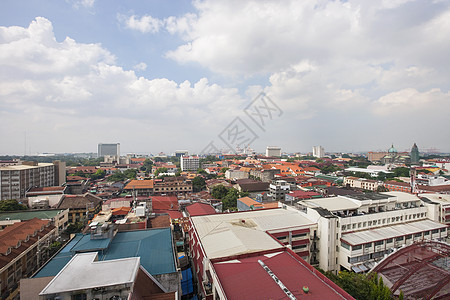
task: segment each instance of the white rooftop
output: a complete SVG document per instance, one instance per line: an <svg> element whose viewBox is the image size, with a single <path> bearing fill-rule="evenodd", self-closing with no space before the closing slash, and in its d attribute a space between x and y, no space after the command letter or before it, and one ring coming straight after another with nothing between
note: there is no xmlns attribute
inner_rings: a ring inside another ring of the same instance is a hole
<svg viewBox="0 0 450 300"><path fill-rule="evenodd" d="M0 167L0 170L11 170L9 171L20 170L33 169L35 168L49 166L53 166L53 164L51 163L38 163L38 165L37 166L25 165L14 165L2 167Z"/></svg>
<svg viewBox="0 0 450 300"><path fill-rule="evenodd" d="M402 236L441 228L445 228L448 226L429 220L423 220L419 221L395 225L355 232L342 235L342 240L351 245L358 245Z"/></svg>
<svg viewBox="0 0 450 300"><path fill-rule="evenodd" d="M438 202L442 204L450 204L450 195L446 194L431 194L425 193L423 194L419 194L420 197L424 197L434 202Z"/></svg>
<svg viewBox="0 0 450 300"><path fill-rule="evenodd" d="M41 292L40 295L54 294L72 291L124 284L132 284L135 280L140 264L140 258L138 257L104 261L97 261L97 252L92 253L86 253L76 254L66 265L50 282Z"/></svg>
<svg viewBox="0 0 450 300"><path fill-rule="evenodd" d="M298 202L312 208L317 207L324 208L330 211L350 210L354 210L360 208L362 204L360 201L355 200L340 196L335 197L324 198L305 200Z"/></svg>
<svg viewBox="0 0 450 300"><path fill-rule="evenodd" d="M281 248L281 245L264 231L272 231L294 229L297 227L303 227L315 224L314 222L303 216L299 212L280 209L261 210L244 212L227 214L221 214L191 217L191 219L201 240L204 249L209 258L225 257L226 256L265 250Z"/></svg>

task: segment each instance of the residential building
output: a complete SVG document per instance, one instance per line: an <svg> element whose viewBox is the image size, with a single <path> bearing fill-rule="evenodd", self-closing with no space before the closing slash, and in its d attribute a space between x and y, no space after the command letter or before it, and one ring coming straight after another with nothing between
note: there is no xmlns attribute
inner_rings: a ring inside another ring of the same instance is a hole
<svg viewBox="0 0 450 300"><path fill-rule="evenodd" d="M419 194L419 196L425 205L426 206L430 206L433 211L433 207L437 207L434 210L434 214L432 218L443 224L450 225L450 195L446 194L438 194L427 193L423 194Z"/></svg>
<svg viewBox="0 0 450 300"><path fill-rule="evenodd" d="M278 208L279 206L279 202L271 202L263 203L256 201L249 197L243 197L237 199L237 205L238 211L246 211L259 209Z"/></svg>
<svg viewBox="0 0 450 300"><path fill-rule="evenodd" d="M358 189L372 191L376 191L378 187L383 185L383 181L372 180L364 178L361 178L349 176L348 177L344 177L344 186L345 186Z"/></svg>
<svg viewBox="0 0 450 300"><path fill-rule="evenodd" d="M286 194L285 197L285 202L290 204L291 205L292 205L297 202L303 200L315 198L320 198L324 197L321 194L314 191L313 191L294 190L296 191L291 191Z"/></svg>
<svg viewBox="0 0 450 300"><path fill-rule="evenodd" d="M13 165L4 167L0 167L0 200L16 199L17 200L24 199L28 189L35 187L47 187L55 185L55 165L52 163L24 162L20 165Z"/></svg>
<svg viewBox="0 0 450 300"><path fill-rule="evenodd" d="M64 195L60 202L57 206L58 209L69 209L68 222L72 224L79 222L86 222L94 217L101 209L102 203L102 199L96 196L89 193L77 195Z"/></svg>
<svg viewBox="0 0 450 300"><path fill-rule="evenodd" d="M269 157L281 157L281 148L276 146L268 146L266 149L266 156Z"/></svg>
<svg viewBox="0 0 450 300"><path fill-rule="evenodd" d="M51 209L47 210L36 210L30 211L28 210L24 211L8 212L4 212L0 213L0 226L2 230L7 226L18 222L30 220L36 218L42 220L50 221L51 225L56 226L56 234L58 235L66 229L68 225L68 221L69 209Z"/></svg>
<svg viewBox="0 0 450 300"><path fill-rule="evenodd" d="M269 191L269 183L250 179L241 179L236 181L236 185L232 186L240 192L248 192L250 197L256 197L256 195Z"/></svg>
<svg viewBox="0 0 450 300"><path fill-rule="evenodd" d="M198 156L186 156L182 155L180 158L180 162L181 170L184 171L197 171L200 167L200 161Z"/></svg>
<svg viewBox="0 0 450 300"><path fill-rule="evenodd" d="M310 218L318 221L318 247L319 251L318 255L319 267L325 270L338 271L345 269L357 272L363 272L368 270L372 267L386 255L405 244L409 245L416 241L436 239L446 240L448 236L447 226L439 222L438 214L439 208L437 204L426 203L416 196L411 194L400 192L387 192L385 193L369 193L299 201L296 207Z"/></svg>
<svg viewBox="0 0 450 300"><path fill-rule="evenodd" d="M124 187L124 191L134 196L149 196L153 195L154 184L154 180L132 180Z"/></svg>
<svg viewBox="0 0 450 300"><path fill-rule="evenodd" d="M244 212L191 217L189 221L189 246L193 261L193 266L197 279L199 291L202 297L209 299L280 299L289 295L300 298L319 299L353 299L336 285L314 270L310 265L299 257L302 257L308 261L310 257L310 245L315 241L317 226L313 221L301 215L298 211L279 208L275 209L250 211ZM299 288L298 277L315 291L308 295Z"/></svg>
<svg viewBox="0 0 450 300"><path fill-rule="evenodd" d="M2 299L14 299L18 293L19 283L21 278L31 276L48 258L48 248L51 242L55 240L57 236L56 232L57 228L52 225L50 221L36 218L29 220L15 223L0 231L0 277L1 295Z"/></svg>
<svg viewBox="0 0 450 300"><path fill-rule="evenodd" d="M164 194L169 195L175 195L183 193L187 193L192 192L193 188L192 181L181 176L177 177L166 177L162 180L154 180L153 189L153 195L160 195Z"/></svg>
<svg viewBox="0 0 450 300"><path fill-rule="evenodd" d="M197 216L208 215L215 214L216 212L214 208L208 203L197 202L190 205L186 206L186 211L188 215L188 216L192 217Z"/></svg>
<svg viewBox="0 0 450 300"><path fill-rule="evenodd" d="M241 170L237 170L229 169L225 171L225 178L227 179L231 179L235 180L240 179L244 179L249 178L249 173Z"/></svg>
<svg viewBox="0 0 450 300"><path fill-rule="evenodd" d="M313 156L319 158L323 158L325 155L324 148L321 146L313 146Z"/></svg>
<svg viewBox="0 0 450 300"><path fill-rule="evenodd" d="M405 182L391 181L385 181L383 185L389 191L398 191L408 193L412 192L411 191L411 187L410 183Z"/></svg>
<svg viewBox="0 0 450 300"><path fill-rule="evenodd" d="M98 146L98 157L103 157L107 155L116 157L120 157L120 143L112 143L108 144L104 143L99 143Z"/></svg>
<svg viewBox="0 0 450 300"><path fill-rule="evenodd" d="M279 201L284 202L286 194L290 192L290 184L287 182L283 180L274 180L270 183L269 188L269 190L272 197L273 201Z"/></svg>
<svg viewBox="0 0 450 300"><path fill-rule="evenodd" d="M382 158L388 154L389 153L385 151L379 152L375 152L371 151L369 152L368 153L368 157L367 157L369 161L374 162L381 161Z"/></svg>

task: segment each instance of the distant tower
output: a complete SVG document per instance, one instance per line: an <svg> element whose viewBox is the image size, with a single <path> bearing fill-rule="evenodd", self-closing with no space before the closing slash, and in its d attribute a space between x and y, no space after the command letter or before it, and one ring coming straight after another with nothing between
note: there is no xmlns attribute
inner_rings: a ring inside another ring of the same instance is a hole
<svg viewBox="0 0 450 300"><path fill-rule="evenodd" d="M99 143L98 146L98 157L103 157L106 155L116 156L120 157L120 143L109 144Z"/></svg>
<svg viewBox="0 0 450 300"><path fill-rule="evenodd" d="M325 154L324 149L322 146L313 146L313 156L319 158L323 158Z"/></svg>
<svg viewBox="0 0 450 300"><path fill-rule="evenodd" d="M415 142L414 145L412 147L410 156L411 158L411 164L414 165L418 165L419 163L419 151L417 146Z"/></svg>
<svg viewBox="0 0 450 300"><path fill-rule="evenodd" d="M266 156L269 157L280 157L281 155L281 147L275 146L267 146L266 151Z"/></svg>

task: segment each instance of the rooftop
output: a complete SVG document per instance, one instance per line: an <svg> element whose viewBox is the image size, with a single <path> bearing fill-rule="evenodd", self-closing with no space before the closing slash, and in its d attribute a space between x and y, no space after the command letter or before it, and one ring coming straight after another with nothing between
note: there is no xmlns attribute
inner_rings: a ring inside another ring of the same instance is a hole
<svg viewBox="0 0 450 300"><path fill-rule="evenodd" d="M205 203L197 202L186 207L187 212L188 212L191 217L196 216L208 215L215 214L216 212L214 208L209 204Z"/></svg>
<svg viewBox="0 0 450 300"><path fill-rule="evenodd" d="M153 189L154 181L152 180L132 180L125 186L124 190L143 189Z"/></svg>
<svg viewBox="0 0 450 300"><path fill-rule="evenodd" d="M302 260L296 256L287 251L281 251L263 255L256 255L249 257L233 260L213 263L213 266L218 276L219 281L228 299L288 299L286 291L282 289L281 283L296 299L354 299L344 291ZM302 286L306 286L310 289L307 295L303 290ZM274 277L269 274L270 270Z"/></svg>
<svg viewBox="0 0 450 300"><path fill-rule="evenodd" d="M63 209L55 209L51 210L38 210L24 211L10 212L0 213L0 221L9 220L29 220L35 218L43 220L49 220L55 217L64 211Z"/></svg>
<svg viewBox="0 0 450 300"><path fill-rule="evenodd" d="M106 261L98 261L98 253L92 253L76 254L39 294L42 295L54 294L87 289L91 289L97 287L111 286L123 284L132 284L136 278L140 263L139 257L126 258ZM96 276L86 276L88 273Z"/></svg>

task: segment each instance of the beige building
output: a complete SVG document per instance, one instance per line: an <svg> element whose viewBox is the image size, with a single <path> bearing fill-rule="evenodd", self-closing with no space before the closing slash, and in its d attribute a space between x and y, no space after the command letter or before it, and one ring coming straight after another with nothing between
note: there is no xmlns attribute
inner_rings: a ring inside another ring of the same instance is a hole
<svg viewBox="0 0 450 300"><path fill-rule="evenodd" d="M383 182L374 180L349 176L344 178L344 186L346 186L359 189L372 191L376 191L379 186L383 186Z"/></svg>
<svg viewBox="0 0 450 300"><path fill-rule="evenodd" d="M0 167L0 200L17 199L15 200L24 199L26 193L30 188L39 187L47 187L56 185L60 185L65 182L65 163L57 161L53 163L46 163L28 162L24 161L19 165L13 165L2 167Z"/></svg>

